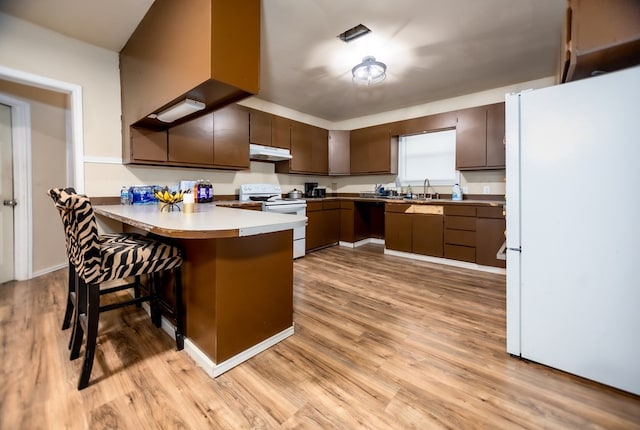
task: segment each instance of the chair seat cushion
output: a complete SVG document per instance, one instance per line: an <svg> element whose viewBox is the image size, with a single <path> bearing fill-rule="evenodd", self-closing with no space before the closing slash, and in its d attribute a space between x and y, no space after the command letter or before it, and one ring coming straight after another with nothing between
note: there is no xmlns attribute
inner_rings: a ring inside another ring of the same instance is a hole
<svg viewBox="0 0 640 430"><path fill-rule="evenodd" d="M97 282L103 282L109 280L116 279L168 270L178 267L183 263L179 248L141 235L133 234L122 234L103 241L99 244L101 273Z"/></svg>

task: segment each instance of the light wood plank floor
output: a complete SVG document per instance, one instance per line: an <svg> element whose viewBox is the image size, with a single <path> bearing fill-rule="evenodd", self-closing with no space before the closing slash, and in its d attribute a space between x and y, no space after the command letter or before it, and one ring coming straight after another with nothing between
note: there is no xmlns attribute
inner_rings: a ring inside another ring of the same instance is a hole
<svg viewBox="0 0 640 430"><path fill-rule="evenodd" d="M327 428L353 429L522 428L582 429L591 428L620 429L640 428L640 398L536 364L510 357L505 351L505 281L503 276L384 256L380 246L370 245L354 250L336 247L314 253L295 263L295 335L212 381L184 352L175 352L173 340L152 325L144 312L133 307L108 313L101 320L98 350L90 387L80 392L75 389L81 360L68 361L67 344L69 333L60 331L66 281L66 269L27 282L12 282L0 286L0 316L1 332L0 429L162 429Z"/></svg>

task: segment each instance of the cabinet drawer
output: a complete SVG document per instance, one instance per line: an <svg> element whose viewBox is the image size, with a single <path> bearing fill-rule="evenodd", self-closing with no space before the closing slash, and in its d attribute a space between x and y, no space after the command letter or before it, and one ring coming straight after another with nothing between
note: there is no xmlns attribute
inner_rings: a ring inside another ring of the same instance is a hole
<svg viewBox="0 0 640 430"><path fill-rule="evenodd" d="M406 213L411 206L411 204L386 204L385 207L385 212L398 213Z"/></svg>
<svg viewBox="0 0 640 430"><path fill-rule="evenodd" d="M323 203L323 209L328 210L335 209L339 209L340 207L340 202L338 201L326 201L324 202Z"/></svg>
<svg viewBox="0 0 640 430"><path fill-rule="evenodd" d="M447 215L465 216L470 217L476 217L476 206L468 206L460 204L461 205L446 205L444 209L444 214Z"/></svg>
<svg viewBox="0 0 640 430"><path fill-rule="evenodd" d="M452 229L471 231L475 231L476 227L476 221L475 217L450 216L445 216L444 222L445 228Z"/></svg>
<svg viewBox="0 0 640 430"><path fill-rule="evenodd" d="M472 231L457 230L445 229L444 238L445 243L450 244L462 245L475 247L476 241L476 232Z"/></svg>
<svg viewBox="0 0 640 430"><path fill-rule="evenodd" d="M477 207L477 218L496 218L500 219L504 218L503 210L503 206L489 206L485 207Z"/></svg>
<svg viewBox="0 0 640 430"><path fill-rule="evenodd" d="M342 209L346 209L353 210L354 208L354 202L352 201L340 201L340 208Z"/></svg>
<svg viewBox="0 0 640 430"><path fill-rule="evenodd" d="M307 201L307 207L306 211L308 212L319 211L323 210L323 202L311 202Z"/></svg>
<svg viewBox="0 0 640 430"><path fill-rule="evenodd" d="M471 262L475 262L475 248L457 245L445 244L444 249L444 254L445 258L453 259L463 261Z"/></svg>

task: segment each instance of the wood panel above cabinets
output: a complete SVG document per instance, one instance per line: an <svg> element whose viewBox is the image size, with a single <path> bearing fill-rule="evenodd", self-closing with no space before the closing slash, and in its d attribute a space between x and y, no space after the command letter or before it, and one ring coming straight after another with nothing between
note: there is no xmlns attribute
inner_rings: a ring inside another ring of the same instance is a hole
<svg viewBox="0 0 640 430"><path fill-rule="evenodd" d="M456 142L456 170L474 170L501 169L505 168L505 147L504 143L505 123L505 109L504 103L481 106L457 111Z"/></svg>
<svg viewBox="0 0 640 430"><path fill-rule="evenodd" d="M352 175L363 174L397 174L398 161L398 136L391 136L391 127L389 123L375 126L352 130L350 134L350 172Z"/></svg>
<svg viewBox="0 0 640 430"><path fill-rule="evenodd" d="M457 123L457 116L455 111L447 112L436 114L415 118L399 121L390 124L390 129L391 135L399 136L416 134L441 130L455 128Z"/></svg>

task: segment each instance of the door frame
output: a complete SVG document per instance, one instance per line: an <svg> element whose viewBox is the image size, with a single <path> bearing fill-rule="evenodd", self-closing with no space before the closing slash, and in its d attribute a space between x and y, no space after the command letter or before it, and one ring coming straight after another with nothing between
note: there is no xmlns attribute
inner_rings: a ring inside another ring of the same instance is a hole
<svg viewBox="0 0 640 430"><path fill-rule="evenodd" d="M17 280L24 280L31 279L33 275L33 253L31 193L32 176L31 165L31 133L30 104L0 93L0 102L12 107L12 136L15 197L24 204L17 204L14 214L14 275ZM70 101L70 112L67 126L71 136L67 138L67 183L75 188L80 194L84 192L83 118L82 91L82 86L6 67L0 65L0 78L9 81L62 93L69 95Z"/></svg>

